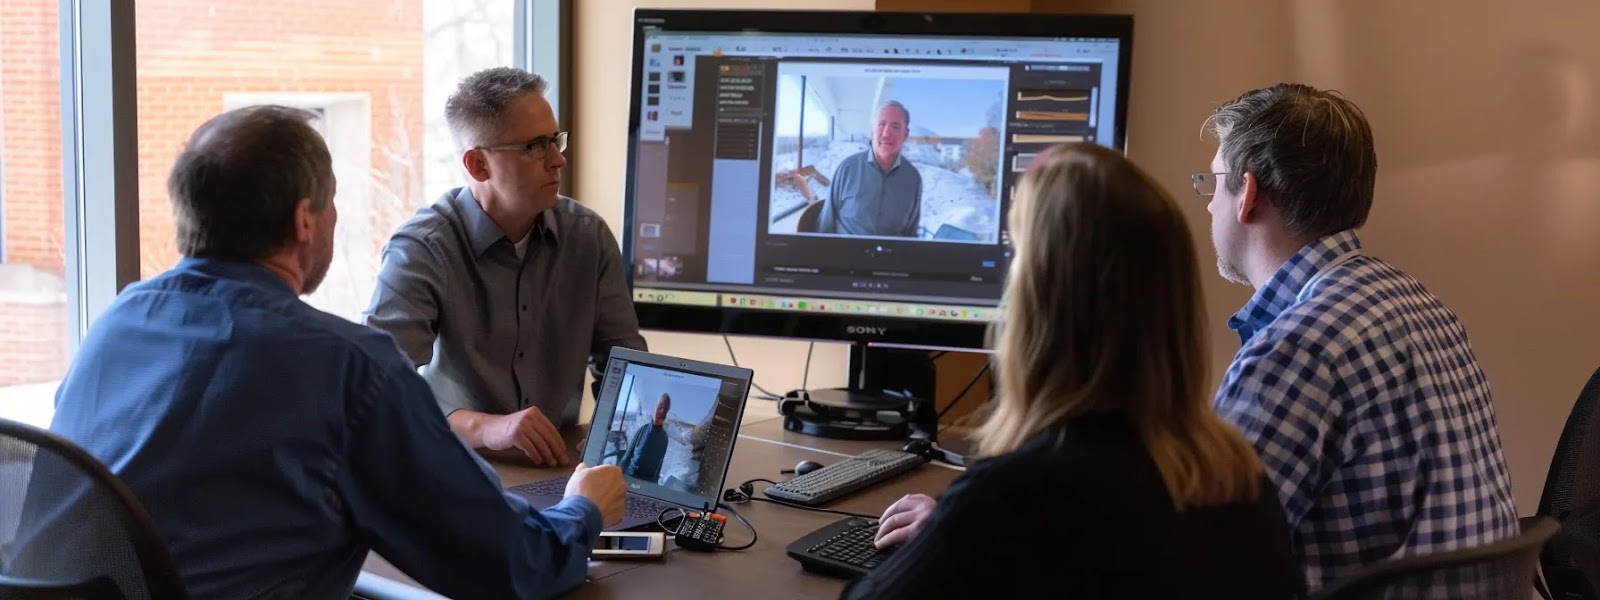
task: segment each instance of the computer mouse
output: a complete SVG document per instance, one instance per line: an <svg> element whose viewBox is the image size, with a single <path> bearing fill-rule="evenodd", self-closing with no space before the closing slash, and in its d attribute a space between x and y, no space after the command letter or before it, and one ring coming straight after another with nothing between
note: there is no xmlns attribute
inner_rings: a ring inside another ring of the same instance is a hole
<svg viewBox="0 0 1600 600"><path fill-rule="evenodd" d="M824 465L814 461L806 460L800 462L795 466L794 471L796 475L804 475L810 472L823 468Z"/></svg>

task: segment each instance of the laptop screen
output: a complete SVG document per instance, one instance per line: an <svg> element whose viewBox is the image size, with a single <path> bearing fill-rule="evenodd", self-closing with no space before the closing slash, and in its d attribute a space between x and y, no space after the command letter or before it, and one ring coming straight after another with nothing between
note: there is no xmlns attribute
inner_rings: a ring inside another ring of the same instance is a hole
<svg viewBox="0 0 1600 600"><path fill-rule="evenodd" d="M750 380L749 370L617 349L611 355L585 452L585 461L591 464L615 464L621 469L631 491L682 505L710 509L721 495Z"/></svg>

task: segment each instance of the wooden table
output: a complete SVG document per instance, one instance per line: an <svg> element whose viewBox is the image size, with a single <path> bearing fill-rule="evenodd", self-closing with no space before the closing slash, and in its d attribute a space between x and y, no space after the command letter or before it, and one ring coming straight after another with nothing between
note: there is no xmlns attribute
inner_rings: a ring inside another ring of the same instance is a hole
<svg viewBox="0 0 1600 600"><path fill-rule="evenodd" d="M790 542L843 517L760 502L734 506L755 528L759 538L754 546L744 551L704 553L681 550L669 543L664 559L648 561L599 561L591 563L589 582L575 589L565 598L836 598L845 583L840 579L810 574L784 552ZM767 419L742 425L725 486L731 488L750 479L761 478L781 481L789 476L778 473L805 459L827 464L870 448L898 448L899 443L832 440L783 431L779 419ZM932 462L913 471L825 505L829 509L876 515L904 494L939 494L960 474L959 470ZM513 486L564 474L564 470L534 468L497 455L492 461L505 486ZM364 570L411 585L417 585L376 555L370 556ZM748 530L731 517L725 529L726 543L738 545L748 540Z"/></svg>

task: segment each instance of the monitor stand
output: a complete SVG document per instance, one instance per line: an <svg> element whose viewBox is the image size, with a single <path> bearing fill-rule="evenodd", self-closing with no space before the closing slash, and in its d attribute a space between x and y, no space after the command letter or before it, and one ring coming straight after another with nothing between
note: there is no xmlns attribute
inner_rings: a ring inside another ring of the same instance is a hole
<svg viewBox="0 0 1600 600"><path fill-rule="evenodd" d="M912 423L922 411L932 412L934 365L930 351L879 347L857 344L850 348L849 388L790 391L779 403L784 429L802 434L839 439L862 440L904 440L909 437Z"/></svg>

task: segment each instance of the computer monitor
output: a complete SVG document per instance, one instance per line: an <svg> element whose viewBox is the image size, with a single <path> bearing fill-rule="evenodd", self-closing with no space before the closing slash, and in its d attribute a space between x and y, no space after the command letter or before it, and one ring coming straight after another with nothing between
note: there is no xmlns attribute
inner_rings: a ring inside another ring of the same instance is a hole
<svg viewBox="0 0 1600 600"><path fill-rule="evenodd" d="M647 329L843 341L865 348L931 348L981 350L999 304L1011 254L1005 216L1016 185L1034 155L1053 144L1082 141L1124 149L1132 17L1102 15L882 13L807 11L640 9L635 14L623 246L640 325ZM867 388L872 352L852 352L852 388Z"/></svg>

